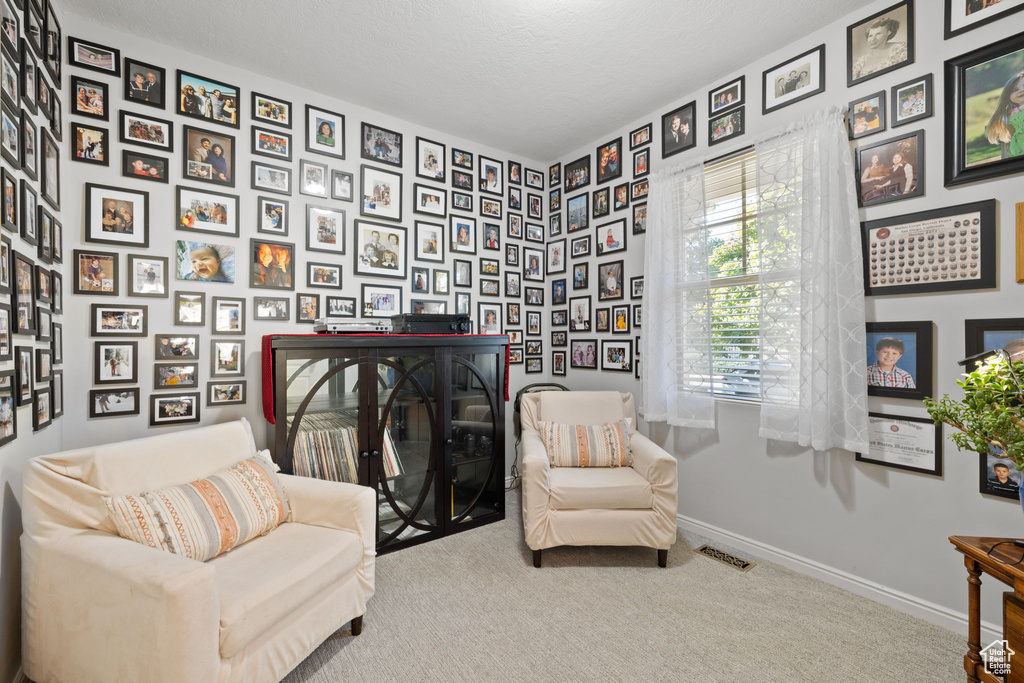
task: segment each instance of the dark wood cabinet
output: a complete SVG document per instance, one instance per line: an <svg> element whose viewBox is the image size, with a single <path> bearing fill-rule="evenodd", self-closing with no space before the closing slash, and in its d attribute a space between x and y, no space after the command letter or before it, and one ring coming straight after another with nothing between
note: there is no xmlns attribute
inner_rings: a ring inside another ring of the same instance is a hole
<svg viewBox="0 0 1024 683"><path fill-rule="evenodd" d="M378 491L377 548L382 553L504 519L504 397L506 336L333 335L284 335L271 337L274 376L275 460L285 473L363 484Z"/></svg>

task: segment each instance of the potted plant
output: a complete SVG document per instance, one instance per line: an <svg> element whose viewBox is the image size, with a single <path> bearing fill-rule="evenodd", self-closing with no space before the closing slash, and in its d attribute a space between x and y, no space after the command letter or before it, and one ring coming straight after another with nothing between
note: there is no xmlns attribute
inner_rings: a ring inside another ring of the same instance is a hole
<svg viewBox="0 0 1024 683"><path fill-rule="evenodd" d="M1024 365L1019 354L1010 355L1002 350L980 361L975 369L956 382L965 392L962 400L952 400L947 393L941 400L926 398L924 402L930 415L936 423L943 422L959 430L950 435L955 444L963 450L985 453L992 452L1013 462L1018 471L1024 470L1024 393L1020 381L1024 374ZM1024 486L1017 488L1024 509Z"/></svg>

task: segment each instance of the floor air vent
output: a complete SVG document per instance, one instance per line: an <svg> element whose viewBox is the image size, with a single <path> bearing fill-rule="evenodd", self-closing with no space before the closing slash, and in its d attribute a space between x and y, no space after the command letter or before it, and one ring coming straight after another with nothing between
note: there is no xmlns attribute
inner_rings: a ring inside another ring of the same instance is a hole
<svg viewBox="0 0 1024 683"><path fill-rule="evenodd" d="M721 550L705 544L694 551L698 553L717 561L745 572L753 568L757 564L741 558Z"/></svg>

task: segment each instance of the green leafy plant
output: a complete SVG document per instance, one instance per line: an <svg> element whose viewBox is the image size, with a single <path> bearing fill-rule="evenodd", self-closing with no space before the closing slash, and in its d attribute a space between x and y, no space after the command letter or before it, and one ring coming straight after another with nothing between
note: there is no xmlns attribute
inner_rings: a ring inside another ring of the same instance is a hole
<svg viewBox="0 0 1024 683"><path fill-rule="evenodd" d="M927 397L924 402L930 415L938 423L946 423L960 431L950 434L951 438L961 449L984 453L992 451L1014 462L1018 470L1024 470L1024 396L1018 378L1024 377L1024 362L1012 362L1000 355L980 362L976 370L956 382L964 391L964 398L958 401L951 399L947 393L938 401Z"/></svg>

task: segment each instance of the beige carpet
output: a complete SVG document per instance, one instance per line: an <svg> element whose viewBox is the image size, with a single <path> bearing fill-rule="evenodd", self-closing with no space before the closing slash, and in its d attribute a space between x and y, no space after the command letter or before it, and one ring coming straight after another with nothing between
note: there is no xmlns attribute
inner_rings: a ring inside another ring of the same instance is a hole
<svg viewBox="0 0 1024 683"><path fill-rule="evenodd" d="M724 681L871 681L963 681L963 637L827 584L762 560L747 574L691 552L704 540L683 534L669 553L668 569L656 567L656 550L636 548L561 548L544 551L544 567L536 570L524 541L517 490L510 493L505 521L380 557L377 562L376 595L370 600L361 636L352 637L346 625L284 679L289 683L333 683L337 681Z"/></svg>

